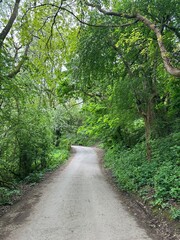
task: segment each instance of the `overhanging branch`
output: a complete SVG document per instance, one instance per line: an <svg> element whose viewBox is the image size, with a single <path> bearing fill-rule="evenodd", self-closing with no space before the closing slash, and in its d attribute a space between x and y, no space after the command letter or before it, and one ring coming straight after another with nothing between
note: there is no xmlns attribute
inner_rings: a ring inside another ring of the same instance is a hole
<svg viewBox="0 0 180 240"><path fill-rule="evenodd" d="M164 65L167 71L168 72L172 75L176 77L180 77L180 69L173 67L168 56L169 55L167 50L166 50L165 46L163 42L163 38L160 30L157 26L148 19L145 17L139 14L136 14L136 19L137 19L143 23L148 27L156 34L157 42L159 46L159 48Z"/></svg>
<svg viewBox="0 0 180 240"><path fill-rule="evenodd" d="M97 10L105 15L113 16L128 19L135 19L141 22L145 25L155 33L161 56L162 59L166 70L167 72L176 77L180 77L180 69L177 68L172 66L170 59L168 56L169 55L167 50L163 42L163 38L160 30L157 26L148 19L140 14L139 13L131 15L125 14L127 13L118 12L108 11L102 8L100 5L92 4L86 1L85 3L86 5L97 9Z"/></svg>
<svg viewBox="0 0 180 240"><path fill-rule="evenodd" d="M19 5L21 0L16 0L14 6L12 13L6 25L2 31L1 30L0 37L0 49L3 45L3 43L7 35L11 29L14 22L18 14Z"/></svg>
<svg viewBox="0 0 180 240"><path fill-rule="evenodd" d="M102 28L105 27L110 27L114 28L121 27L125 27L129 26L138 22L138 20L136 20L132 22L120 25L113 25L107 24L109 25L103 24L98 25L94 24L91 24L84 21L79 18L71 11L63 7L60 9L67 11L69 13L79 21L77 22L79 22L85 25L92 27Z"/></svg>

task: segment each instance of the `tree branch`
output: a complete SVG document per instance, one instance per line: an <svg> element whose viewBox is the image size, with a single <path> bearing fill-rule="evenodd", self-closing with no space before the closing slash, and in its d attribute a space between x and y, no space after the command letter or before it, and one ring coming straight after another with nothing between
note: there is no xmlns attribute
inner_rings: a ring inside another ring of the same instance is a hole
<svg viewBox="0 0 180 240"><path fill-rule="evenodd" d="M86 5L97 9L97 10L105 15L113 16L118 17L124 18L128 19L133 18L141 22L153 31L156 35L156 37L160 52L166 71L172 75L176 77L180 77L180 69L173 67L168 56L168 52L165 47L160 29L153 23L148 19L140 14L129 15L124 13L118 12L107 11L103 9L102 9L100 5L91 4L87 2L85 2Z"/></svg>
<svg viewBox="0 0 180 240"><path fill-rule="evenodd" d="M156 34L157 42L159 46L159 48L164 65L167 71L167 72L176 77L180 77L180 69L173 67L168 56L168 53L165 47L163 42L163 38L160 30L157 26L145 17L137 13L136 18L137 19L142 22L148 27Z"/></svg>
<svg viewBox="0 0 180 240"><path fill-rule="evenodd" d="M102 28L105 27L110 27L114 28L121 27L125 27L129 26L138 22L138 20L136 20L132 22L120 25L111 25L99 24L101 25L91 24L86 22L77 17L73 12L63 7L60 9L67 11L69 13L79 21L77 22L79 22L85 25L92 27Z"/></svg>
<svg viewBox="0 0 180 240"><path fill-rule="evenodd" d="M3 43L6 37L11 29L14 22L18 14L19 4L21 0L16 0L14 6L13 11L6 25L2 31L1 30L0 37L0 49L3 45Z"/></svg>
<svg viewBox="0 0 180 240"><path fill-rule="evenodd" d="M50 35L46 44L48 47L49 40L50 42L53 36L53 32L54 26L56 23L56 19L59 13L59 12L61 9L63 1L61 1L61 4L58 8L58 9L55 14L53 18L53 21L51 27L51 31Z"/></svg>
<svg viewBox="0 0 180 240"><path fill-rule="evenodd" d="M22 66L23 66L24 63L27 58L28 53L30 45L31 42L32 42L32 38L31 40L26 46L25 48L24 55L23 54L22 58L17 65L16 67L15 65L15 68L12 72L7 75L8 78L12 78L16 76L20 71Z"/></svg>
<svg viewBox="0 0 180 240"><path fill-rule="evenodd" d="M105 9L101 8L101 5L96 4L92 4L86 1L85 2L86 5L91 7L94 8L99 9L97 10L105 15L120 17L128 19L132 19L135 18L135 15L130 15L120 12L106 11Z"/></svg>

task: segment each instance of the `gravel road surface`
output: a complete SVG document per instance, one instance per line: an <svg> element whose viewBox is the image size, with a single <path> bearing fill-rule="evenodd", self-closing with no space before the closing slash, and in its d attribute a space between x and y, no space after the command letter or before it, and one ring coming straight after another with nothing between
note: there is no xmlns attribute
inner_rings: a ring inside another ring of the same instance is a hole
<svg viewBox="0 0 180 240"><path fill-rule="evenodd" d="M126 209L119 198L118 193L114 191L112 186L107 182L105 177L102 173L96 152L93 148L73 146L75 153L72 159L62 172L62 170L56 171L50 179L36 188L28 199L21 201L14 206L11 211L3 216L0 221L0 239L7 240L152 240L143 228L139 226L135 219Z"/></svg>

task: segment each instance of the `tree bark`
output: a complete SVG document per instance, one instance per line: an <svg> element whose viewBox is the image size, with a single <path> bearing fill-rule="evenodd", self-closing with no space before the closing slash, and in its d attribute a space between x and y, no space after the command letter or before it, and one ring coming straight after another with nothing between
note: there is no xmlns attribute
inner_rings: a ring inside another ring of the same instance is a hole
<svg viewBox="0 0 180 240"><path fill-rule="evenodd" d="M144 115L145 128L145 132L146 148L146 152L147 160L151 160L152 155L151 142L150 144L151 137L151 133L152 117L152 104L150 100L149 101L147 104L147 108L146 115Z"/></svg>

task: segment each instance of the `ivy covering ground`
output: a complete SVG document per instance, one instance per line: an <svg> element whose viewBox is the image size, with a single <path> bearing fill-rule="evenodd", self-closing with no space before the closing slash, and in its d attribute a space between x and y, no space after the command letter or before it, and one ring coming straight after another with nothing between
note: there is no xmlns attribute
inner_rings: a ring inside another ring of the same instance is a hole
<svg viewBox="0 0 180 240"><path fill-rule="evenodd" d="M172 219L180 219L180 183L179 179L180 167L180 146L178 145L180 140L180 133L176 133L171 135L167 137L152 141L153 155L151 161L147 161L146 156L145 150L144 143L138 144L132 149L124 149L117 145L112 148L107 150L105 157L105 166L113 171L112 173L121 189L134 192L139 194L144 200L148 202L155 207L162 208L160 209L168 210Z"/></svg>

